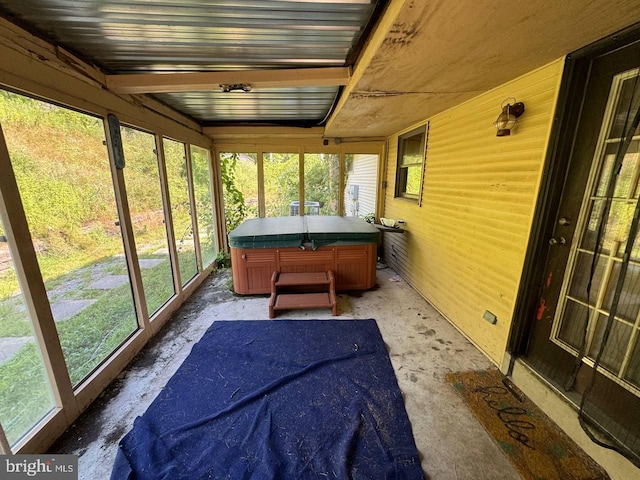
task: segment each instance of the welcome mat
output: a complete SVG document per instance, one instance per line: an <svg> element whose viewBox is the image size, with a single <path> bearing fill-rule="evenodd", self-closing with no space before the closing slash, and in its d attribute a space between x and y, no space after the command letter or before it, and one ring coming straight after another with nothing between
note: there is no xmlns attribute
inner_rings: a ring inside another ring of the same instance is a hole
<svg viewBox="0 0 640 480"><path fill-rule="evenodd" d="M608 474L530 400L496 369L487 370L451 373L446 375L447 380L463 398L476 417L505 453L519 474L526 480L599 480L609 479Z"/></svg>

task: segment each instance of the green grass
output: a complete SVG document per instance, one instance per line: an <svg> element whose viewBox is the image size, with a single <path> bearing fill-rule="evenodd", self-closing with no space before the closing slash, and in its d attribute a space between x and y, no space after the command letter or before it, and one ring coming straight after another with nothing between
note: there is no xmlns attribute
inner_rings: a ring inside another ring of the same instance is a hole
<svg viewBox="0 0 640 480"><path fill-rule="evenodd" d="M0 303L0 337L18 337L31 336L32 332L30 327L28 314L22 302L22 296L12 298Z"/></svg>
<svg viewBox="0 0 640 480"><path fill-rule="evenodd" d="M63 300L96 300L74 317L55 323L72 383L77 385L139 328L129 283L110 290L89 289L91 282L109 275L128 275L128 269L124 258L115 256L123 251L107 156L103 147L104 129L99 119L0 90L0 119L37 254L39 268L52 303ZM7 362L0 366L0 420L12 444L50 410L52 401L39 350L33 341L24 346ZM139 252L154 251L159 238L166 240L166 227L157 214L163 210L159 187L149 182L157 175L157 160L153 151L155 143L152 135L129 132L125 129L124 136L127 149L127 188L129 204L137 206L135 238ZM186 284L197 272L193 244L183 145L168 140L165 144L168 181L171 187L172 213L178 241L183 240L178 257L182 281ZM28 312L22 303L19 284L13 269L0 273L0 337L29 337L33 335ZM155 267L142 269L142 279L149 311L152 315L175 294L171 266L167 256L165 261ZM213 231L213 211L211 207L207 153L196 148L198 155L196 178L199 220L204 231ZM207 259L217 252L206 250ZM163 258L149 254L140 258Z"/></svg>
<svg viewBox="0 0 640 480"><path fill-rule="evenodd" d="M53 400L45 376L44 368L38 351L35 344L31 343L24 346L17 355L0 367L0 418L9 443L13 444L48 412L53 408Z"/></svg>
<svg viewBox="0 0 640 480"><path fill-rule="evenodd" d="M92 299L96 301L73 317L56 325L72 384L76 386L99 365L138 328L130 287L128 283L109 290L94 290L87 288L92 276L85 274L92 269L84 268L72 271L47 284L57 286L81 278L83 284L65 293L64 299ZM10 443L14 442L50 410L52 403L42 362L35 343L28 343L19 350L11 360L0 366L0 418ZM143 284L149 311L151 315L169 300L174 294L171 264L165 256L163 262L151 268L142 269ZM0 337L32 336L26 310L20 310L20 297L13 297L0 303ZM123 259L105 258L95 263L93 267L101 267L103 274L127 274ZM193 250L179 251L179 262L188 279L195 270L195 258ZM141 258L160 258L150 254Z"/></svg>
<svg viewBox="0 0 640 480"><path fill-rule="evenodd" d="M160 264L148 269L142 269L142 278L148 311L150 316L152 315L173 296L175 292L173 284L172 269L168 257ZM145 257L148 258L158 258L156 257Z"/></svg>
<svg viewBox="0 0 640 480"><path fill-rule="evenodd" d="M126 284L107 291L94 303L73 317L57 324L58 333L72 383L75 387L86 376L90 373L138 328L131 293L130 286Z"/></svg>

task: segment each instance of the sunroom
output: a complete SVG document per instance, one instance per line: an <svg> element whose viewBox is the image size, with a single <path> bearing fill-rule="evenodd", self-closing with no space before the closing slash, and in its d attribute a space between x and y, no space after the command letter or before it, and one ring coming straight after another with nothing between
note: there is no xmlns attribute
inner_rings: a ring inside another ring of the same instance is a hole
<svg viewBox="0 0 640 480"><path fill-rule="evenodd" d="M142 1L0 0L0 449L5 454L44 453L70 428L156 335L161 335L201 285L208 288L230 258L229 233L247 220L281 217L356 217L375 224L383 237L373 262L388 268L376 278L402 282L550 416L614 479L640 476L640 279L639 228L640 10L634 1L496 3L394 0ZM369 285L351 298L364 318L376 318L376 311L365 312ZM247 295L246 300L265 304L245 320L267 319L267 299ZM273 271L261 264L267 283Z"/></svg>

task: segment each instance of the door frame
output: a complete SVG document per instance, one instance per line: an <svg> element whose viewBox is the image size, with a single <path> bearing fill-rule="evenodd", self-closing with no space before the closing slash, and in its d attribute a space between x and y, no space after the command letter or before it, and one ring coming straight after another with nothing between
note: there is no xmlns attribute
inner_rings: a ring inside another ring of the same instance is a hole
<svg viewBox="0 0 640 480"><path fill-rule="evenodd" d="M592 60L606 53L614 51L640 39L640 23L573 52L566 57L549 143L545 159L542 179L537 199L515 305L513 318L506 350L510 355L509 373L511 373L516 357L526 354L538 307L549 250L548 239L553 236L557 211L562 193L575 142Z"/></svg>

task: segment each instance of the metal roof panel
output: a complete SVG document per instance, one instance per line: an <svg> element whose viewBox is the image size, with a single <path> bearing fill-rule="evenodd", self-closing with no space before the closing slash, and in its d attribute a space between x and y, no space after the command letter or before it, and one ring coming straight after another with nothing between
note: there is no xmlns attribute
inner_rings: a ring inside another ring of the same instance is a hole
<svg viewBox="0 0 640 480"><path fill-rule="evenodd" d="M0 0L0 11L19 20L65 48L98 65L111 74L248 70L282 68L345 66L380 1L372 0L122 0ZM215 92L157 95L162 101L203 122L287 120L298 118L305 121L312 118L322 122L334 102L338 87L326 89L281 89L277 92L252 92L248 95L232 95Z"/></svg>

